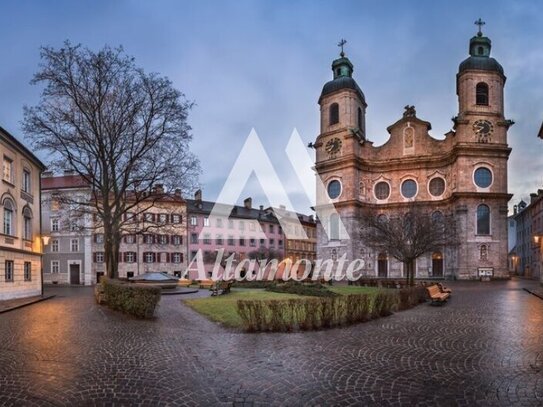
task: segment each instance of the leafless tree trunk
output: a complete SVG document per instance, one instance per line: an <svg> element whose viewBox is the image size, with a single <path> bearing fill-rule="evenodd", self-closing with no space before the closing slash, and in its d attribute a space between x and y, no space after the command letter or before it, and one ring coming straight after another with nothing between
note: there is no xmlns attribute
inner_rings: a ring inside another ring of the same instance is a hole
<svg viewBox="0 0 543 407"><path fill-rule="evenodd" d="M91 191L89 200L74 202L81 214L91 214L95 220L92 226L104 230L104 246L107 275L112 278L117 277L119 250L123 228L130 227L138 220L137 215L153 207L156 199L162 199L163 193L153 193L153 188L160 183L165 192L177 189L187 192L195 186L200 169L198 161L188 148L192 138L187 121L188 112L192 106L168 79L153 73L149 74L136 66L133 58L126 55L122 48L113 49L107 46L97 52L66 42L61 49L41 48L41 64L31 83L44 86L39 104L33 107L25 107L23 127L35 148L49 152L49 165L51 169L73 170L87 183ZM127 219L128 212L137 216Z"/></svg>
<svg viewBox="0 0 543 407"><path fill-rule="evenodd" d="M386 252L394 258L403 263L408 284L413 285L415 274L414 266L416 259L427 253L443 250L445 247L457 244L456 224L452 214L446 215L438 211L431 213L423 210L414 204L410 204L403 210L388 216L376 210L370 210L363 219L363 225L361 231L361 239L365 245L378 251Z"/></svg>

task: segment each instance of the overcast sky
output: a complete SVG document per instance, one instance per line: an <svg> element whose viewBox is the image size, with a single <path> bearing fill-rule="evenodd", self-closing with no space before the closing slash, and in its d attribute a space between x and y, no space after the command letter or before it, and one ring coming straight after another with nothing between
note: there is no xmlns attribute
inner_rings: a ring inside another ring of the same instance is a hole
<svg viewBox="0 0 543 407"><path fill-rule="evenodd" d="M509 143L513 150L509 163L509 189L514 195L511 205L543 185L543 141L536 137L543 118L543 4L538 1L250 1L19 1L0 2L0 125L21 139L22 106L37 103L39 89L28 84L38 65L40 45L61 46L65 39L97 49L105 45L123 45L143 69L164 74L196 104L189 118L194 134L193 151L202 159L204 199L215 199L252 127L259 134L297 210L309 213L309 204L285 154L285 147L295 127L306 144L318 135L319 113L317 102L323 84L331 78L330 63L338 54L337 42L341 38L347 39L346 53L355 67L354 76L367 97L367 136L378 145L384 143L388 136L385 128L400 118L405 104L415 105L419 117L432 123L431 135L440 139L452 126L451 118L457 114L455 76L460 62L467 57L469 40L477 31L473 23L479 17L488 22L482 31L492 39L492 55L503 65L506 75L506 116L517 123L509 130ZM242 198L252 196L254 205L267 204L254 177L244 190Z"/></svg>

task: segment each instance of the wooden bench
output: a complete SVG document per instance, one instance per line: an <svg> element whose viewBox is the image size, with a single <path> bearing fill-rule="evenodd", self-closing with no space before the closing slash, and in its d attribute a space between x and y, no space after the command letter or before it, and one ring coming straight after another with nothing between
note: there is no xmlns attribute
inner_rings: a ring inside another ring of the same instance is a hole
<svg viewBox="0 0 543 407"><path fill-rule="evenodd" d="M433 303L438 303L442 304L446 302L450 295L450 293L446 293L442 292L437 284L425 288L427 291L432 302Z"/></svg>
<svg viewBox="0 0 543 407"><path fill-rule="evenodd" d="M444 293L452 294L452 290L451 289L446 287L441 283L437 283L438 286L441 292Z"/></svg>
<svg viewBox="0 0 543 407"><path fill-rule="evenodd" d="M230 293L231 288L234 282L235 281L229 281L219 280L214 283L210 288L211 294L211 296L223 295L224 294Z"/></svg>
<svg viewBox="0 0 543 407"><path fill-rule="evenodd" d="M214 281L210 279L205 279L207 280L198 280L198 282L199 288L203 289L207 288L211 288L213 286L214 282Z"/></svg>
<svg viewBox="0 0 543 407"><path fill-rule="evenodd" d="M192 284L192 280L184 278L182 278L178 281L178 285L182 287L187 287L191 285Z"/></svg>

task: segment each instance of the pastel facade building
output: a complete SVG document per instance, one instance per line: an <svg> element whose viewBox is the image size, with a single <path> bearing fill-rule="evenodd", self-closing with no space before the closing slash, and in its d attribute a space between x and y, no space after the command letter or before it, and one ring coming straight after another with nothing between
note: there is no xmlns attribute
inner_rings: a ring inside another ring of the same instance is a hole
<svg viewBox="0 0 543 407"><path fill-rule="evenodd" d="M0 184L0 202L2 206L2 233L0 233L0 300L4 300L38 295L42 294L42 258L43 242L40 227L41 222L40 201L40 176L45 167L37 157L13 136L4 129L0 128L0 145L2 164L2 180Z"/></svg>

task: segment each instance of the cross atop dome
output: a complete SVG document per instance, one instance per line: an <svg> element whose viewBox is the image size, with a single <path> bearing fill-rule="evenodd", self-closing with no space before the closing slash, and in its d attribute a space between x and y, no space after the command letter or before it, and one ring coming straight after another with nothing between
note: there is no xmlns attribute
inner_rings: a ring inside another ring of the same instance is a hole
<svg viewBox="0 0 543 407"><path fill-rule="evenodd" d="M479 18L474 24L478 26L478 31L477 36L481 37L483 35L482 32L482 26L486 24L487 23L481 20L483 19Z"/></svg>
<svg viewBox="0 0 543 407"><path fill-rule="evenodd" d="M344 49L344 45L348 42L344 39L341 39L337 45L341 48L340 56L343 57L345 56Z"/></svg>

